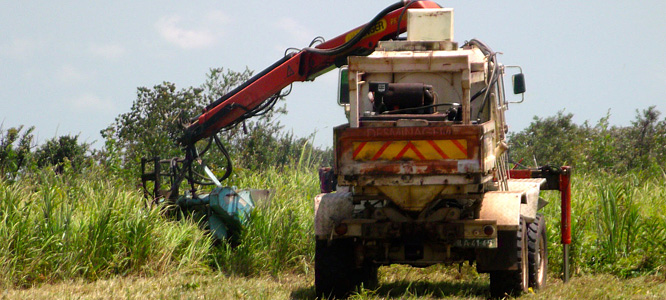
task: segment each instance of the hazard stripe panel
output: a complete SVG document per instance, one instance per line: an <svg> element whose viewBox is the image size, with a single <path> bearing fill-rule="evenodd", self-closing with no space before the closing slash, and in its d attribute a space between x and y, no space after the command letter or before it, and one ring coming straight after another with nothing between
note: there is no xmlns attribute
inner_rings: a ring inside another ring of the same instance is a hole
<svg viewBox="0 0 666 300"><path fill-rule="evenodd" d="M457 139L455 140L412 140L390 141L375 141L353 142L353 159L361 161L394 160L431 160L454 159L464 159L468 158L467 147L467 140L463 139Z"/></svg>

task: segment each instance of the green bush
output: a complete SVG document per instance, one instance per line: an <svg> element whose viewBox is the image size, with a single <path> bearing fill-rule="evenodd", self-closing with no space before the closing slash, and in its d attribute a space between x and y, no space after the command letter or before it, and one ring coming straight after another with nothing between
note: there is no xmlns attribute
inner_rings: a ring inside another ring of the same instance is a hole
<svg viewBox="0 0 666 300"><path fill-rule="evenodd" d="M303 152L298 161L281 168L272 167L259 171L237 170L227 183L241 188L263 188L274 190L272 201L255 209L250 223L243 231L238 245L234 247L222 242L215 248L211 239L192 222L172 222L162 217L159 207L147 207L140 193L126 179L107 174L104 168L88 167L80 173L69 172L56 176L50 169L25 175L20 182L0 181L0 240L0 281L5 286L24 286L75 278L93 280L120 275L151 275L175 272L194 272L213 269L229 274L248 276L286 272L309 274L311 270L314 251L312 235L313 229L312 199L319 191L317 176L307 153ZM666 265L666 219L662 213L666 208L666 175L636 172L620 176L579 171L573 176L571 261L575 274L607 272L626 277L663 271L661 266ZM559 193L544 193L550 203L543 211L548 220L550 270L556 274L561 272L561 247L559 241Z"/></svg>

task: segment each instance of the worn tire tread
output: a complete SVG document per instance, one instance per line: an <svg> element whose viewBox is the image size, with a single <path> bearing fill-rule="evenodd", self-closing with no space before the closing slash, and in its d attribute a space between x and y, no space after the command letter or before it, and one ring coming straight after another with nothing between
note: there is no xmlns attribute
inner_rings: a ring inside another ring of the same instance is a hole
<svg viewBox="0 0 666 300"><path fill-rule="evenodd" d="M529 281L529 286L535 290L545 287L547 276L548 257L547 259L548 252L546 247L545 252L545 256L543 259L547 260L545 264L546 269L544 275L543 281L540 285L538 281L539 266L537 261L540 249L539 239L544 239L544 245L547 245L547 239L545 217L538 213L535 221L528 226L528 259Z"/></svg>
<svg viewBox="0 0 666 300"><path fill-rule="evenodd" d="M348 296L353 290L355 286L355 281L353 272L353 248L350 240L335 240L331 241L323 240L317 240L315 252L315 288L316 294L324 299L331 297L340 298Z"/></svg>
<svg viewBox="0 0 666 300"><path fill-rule="evenodd" d="M496 271L490 272L490 289L491 297L496 298L500 298L508 296L517 296L524 292L523 285L523 271L521 267L517 270L512 270ZM521 266L523 262L528 257L523 257L523 247L526 247L527 234L524 233L527 231L527 226L522 219L521 221L521 225L516 232L516 240L517 246L516 251L517 263Z"/></svg>

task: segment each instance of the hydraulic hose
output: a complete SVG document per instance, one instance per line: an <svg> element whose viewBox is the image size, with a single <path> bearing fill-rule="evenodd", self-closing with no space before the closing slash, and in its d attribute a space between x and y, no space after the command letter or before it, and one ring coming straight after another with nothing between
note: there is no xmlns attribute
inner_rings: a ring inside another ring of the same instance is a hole
<svg viewBox="0 0 666 300"><path fill-rule="evenodd" d="M321 49L317 48L309 47L302 49L305 51L319 54L332 56L333 55L338 55L348 50L357 43L364 37L368 34L374 25L382 18L391 12L404 6L405 6L405 3L401 1L391 5L383 10L379 13L368 23L351 39L345 43L337 47L329 49Z"/></svg>
<svg viewBox="0 0 666 300"><path fill-rule="evenodd" d="M489 82L487 86L478 92L473 96L471 100L476 99L482 92L484 95L479 114L483 112L484 107L490 96L490 92L495 85L499 77L499 65L497 62L496 57L497 53L492 50L488 45L481 41L476 39L472 39L466 44L477 46L481 51L484 55L488 56L488 64L489 70L492 62L492 70Z"/></svg>

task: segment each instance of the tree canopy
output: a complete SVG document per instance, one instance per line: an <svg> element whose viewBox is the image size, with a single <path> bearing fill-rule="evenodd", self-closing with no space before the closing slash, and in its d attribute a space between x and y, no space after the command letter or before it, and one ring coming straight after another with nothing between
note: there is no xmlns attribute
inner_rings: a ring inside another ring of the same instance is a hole
<svg viewBox="0 0 666 300"><path fill-rule="evenodd" d="M113 123L101 132L105 140L104 156L108 162L114 161L121 164L123 168L137 170L141 158L159 157L163 159L183 156L183 151L179 148L177 141L183 132L184 125L201 112L207 104L214 101L250 78L253 72L247 69L241 72L220 68L214 68L207 74L205 82L200 87L190 87L178 89L173 83L167 82L149 88L141 87L137 89L137 97L129 112L119 115ZM237 166L252 169L275 165L280 166L299 159L304 147L308 147L318 161L330 162L329 156L332 152L313 148L306 138L296 138L290 133L283 131L283 126L276 120L279 115L286 114L285 106L278 106L267 113L249 120L236 127L218 133ZM210 165L222 165L224 159L220 153L208 153L207 160ZM198 148L204 148L207 141L199 141Z"/></svg>
<svg viewBox="0 0 666 300"><path fill-rule="evenodd" d="M573 114L560 112L554 116L543 118L535 117L532 123L523 130L509 135L510 155L513 160L525 165L538 166L549 164L554 165L570 165L590 170L602 170L610 172L623 172L636 169L640 170L666 168L666 119L659 119L660 113L654 105L644 110L636 112L635 120L631 122L631 126L610 126L608 120L610 116L610 112L593 126L586 122L580 126L572 122Z"/></svg>

